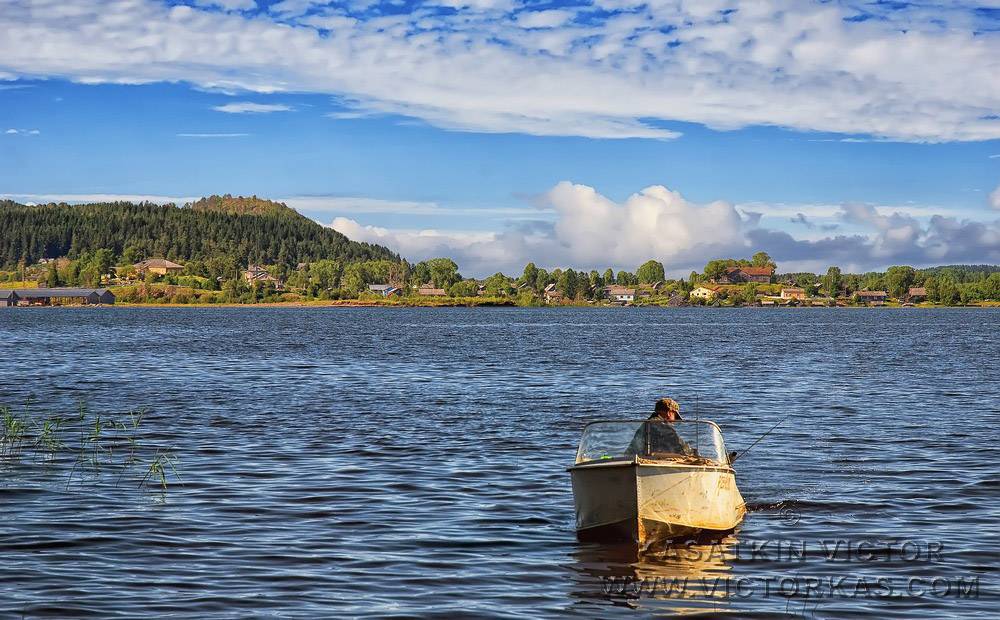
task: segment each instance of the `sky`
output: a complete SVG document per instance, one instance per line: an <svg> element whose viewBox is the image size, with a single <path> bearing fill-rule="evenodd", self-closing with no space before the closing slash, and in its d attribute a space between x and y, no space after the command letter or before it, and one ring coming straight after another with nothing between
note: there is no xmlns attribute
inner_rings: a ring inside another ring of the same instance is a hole
<svg viewBox="0 0 1000 620"><path fill-rule="evenodd" d="M714 257L745 257L764 249L784 271L825 271L831 264L858 272L898 264L1000 263L1000 0L923 2L770 0L593 0L573 2L526 2L515 0L350 1L296 0L0 0L0 196L31 202L127 199L182 203L204 195L228 193L275 198L354 239L385 244L413 262L441 255L455 258L464 274L518 273L528 260L545 267L634 269L649 257L662 261L670 274L683 275Z"/></svg>

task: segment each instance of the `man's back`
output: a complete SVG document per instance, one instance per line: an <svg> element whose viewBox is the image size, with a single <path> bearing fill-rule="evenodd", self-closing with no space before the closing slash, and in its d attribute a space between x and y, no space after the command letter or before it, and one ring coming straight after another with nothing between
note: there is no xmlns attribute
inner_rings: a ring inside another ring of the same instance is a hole
<svg viewBox="0 0 1000 620"><path fill-rule="evenodd" d="M654 458L658 455L665 454L694 455L694 451L680 436L669 421L654 418L648 421L637 430L625 454L631 456L635 455ZM648 434L648 452L647 449L647 432Z"/></svg>

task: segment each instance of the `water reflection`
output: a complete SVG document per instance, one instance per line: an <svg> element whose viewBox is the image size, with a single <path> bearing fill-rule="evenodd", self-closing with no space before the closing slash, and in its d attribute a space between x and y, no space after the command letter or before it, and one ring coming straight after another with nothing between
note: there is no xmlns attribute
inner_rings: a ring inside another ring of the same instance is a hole
<svg viewBox="0 0 1000 620"><path fill-rule="evenodd" d="M731 582L733 563L737 558L738 539L735 533L716 541L687 541L669 544L641 552L632 544L580 543L570 558L575 580L572 595L580 601L603 601L617 606L664 611L680 614L702 613L727 610L733 586Z"/></svg>

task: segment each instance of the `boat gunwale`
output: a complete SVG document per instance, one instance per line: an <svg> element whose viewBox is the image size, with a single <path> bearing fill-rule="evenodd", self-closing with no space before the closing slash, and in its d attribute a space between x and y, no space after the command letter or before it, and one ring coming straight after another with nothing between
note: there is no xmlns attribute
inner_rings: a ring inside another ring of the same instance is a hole
<svg viewBox="0 0 1000 620"><path fill-rule="evenodd" d="M570 472L589 469L632 466L682 470L683 471L714 471L736 475L735 469L730 465L705 465L687 464L679 462L664 461L650 462L640 462L634 458L629 460L618 459L614 460L597 460L585 461L566 468Z"/></svg>

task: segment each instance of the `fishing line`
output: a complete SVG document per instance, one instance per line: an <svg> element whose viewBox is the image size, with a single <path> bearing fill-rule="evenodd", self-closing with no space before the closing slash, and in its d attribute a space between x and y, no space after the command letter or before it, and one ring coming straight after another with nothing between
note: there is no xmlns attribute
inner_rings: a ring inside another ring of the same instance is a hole
<svg viewBox="0 0 1000 620"><path fill-rule="evenodd" d="M780 420L746 449L739 453L734 458L730 459L730 464L741 458L753 448L758 443L766 437L772 432L781 424L789 418L793 414L789 414Z"/></svg>

